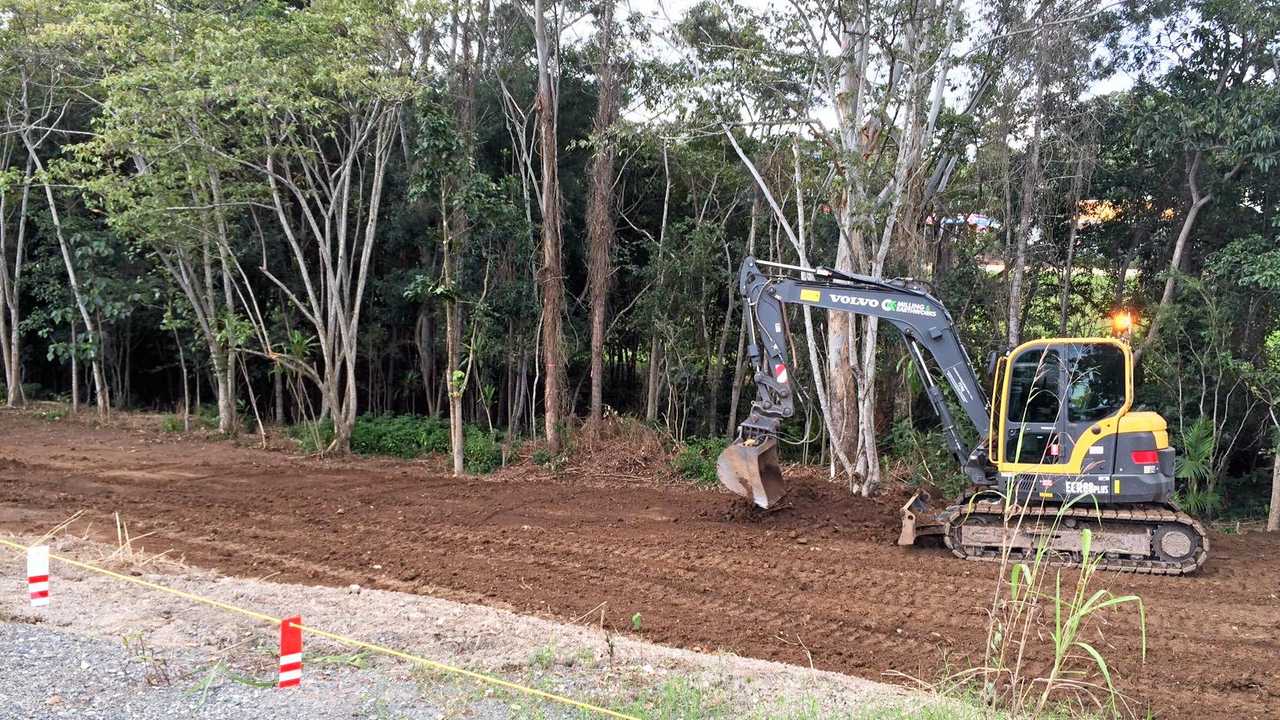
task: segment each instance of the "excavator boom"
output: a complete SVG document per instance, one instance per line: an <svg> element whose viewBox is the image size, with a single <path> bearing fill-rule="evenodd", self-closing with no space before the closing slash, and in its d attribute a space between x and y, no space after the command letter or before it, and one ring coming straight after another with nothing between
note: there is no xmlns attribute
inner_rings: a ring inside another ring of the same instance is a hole
<svg viewBox="0 0 1280 720"><path fill-rule="evenodd" d="M928 395L940 419L949 449L975 482L987 482L984 441L990 420L988 402L946 308L922 287L910 280L881 280L824 269L804 271L815 275L815 279L765 275L755 257L746 257L739 272L739 288L749 318L750 340L747 347L757 391L749 416L739 425L738 440L721 455L716 468L723 486L766 509L776 504L785 490L777 460L776 438L781 421L794 415L794 396L789 370L790 364L786 304L796 304L881 318L901 331ZM979 439L975 451L968 450L924 355L932 355Z"/></svg>

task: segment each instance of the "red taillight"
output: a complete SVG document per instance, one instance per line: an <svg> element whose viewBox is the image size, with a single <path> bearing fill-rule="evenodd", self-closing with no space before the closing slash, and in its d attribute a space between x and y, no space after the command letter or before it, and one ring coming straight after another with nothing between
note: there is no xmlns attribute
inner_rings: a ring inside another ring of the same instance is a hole
<svg viewBox="0 0 1280 720"><path fill-rule="evenodd" d="M1158 453L1154 450L1145 450L1141 451L1132 451L1131 456L1133 463L1140 465L1150 465L1157 464L1158 460Z"/></svg>

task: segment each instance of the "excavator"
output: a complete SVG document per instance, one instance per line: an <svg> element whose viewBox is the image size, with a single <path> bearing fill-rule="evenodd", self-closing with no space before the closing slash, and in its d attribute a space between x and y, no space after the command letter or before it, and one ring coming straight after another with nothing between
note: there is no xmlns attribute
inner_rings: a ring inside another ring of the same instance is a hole
<svg viewBox="0 0 1280 720"><path fill-rule="evenodd" d="M806 268L744 258L737 284L750 320L748 350L757 394L734 442L717 458L717 476L726 488L766 510L780 508L788 490L779 465L778 446L782 422L794 414L796 387L791 377L787 307L795 305L878 318L898 329L941 426L943 439L968 480L968 488L939 513L929 510L927 494L917 493L901 510L903 524L898 544L911 546L922 536L941 535L946 546L959 558L984 561L1028 558L1043 552L1056 564L1079 563L1085 551L1104 568L1147 574L1179 575L1197 571L1207 559L1210 544L1201 524L1174 505L1174 450L1169 444L1167 423L1158 413L1134 408L1134 363L1127 341L1111 337L1046 338L1022 343L1003 356L993 355L988 369L992 379L990 397L980 383L947 309L922 282L909 278L879 279L822 267ZM963 433L951 410L955 402L973 432ZM935 375L945 378L952 397L948 400ZM1086 551L1084 529L1093 536Z"/></svg>

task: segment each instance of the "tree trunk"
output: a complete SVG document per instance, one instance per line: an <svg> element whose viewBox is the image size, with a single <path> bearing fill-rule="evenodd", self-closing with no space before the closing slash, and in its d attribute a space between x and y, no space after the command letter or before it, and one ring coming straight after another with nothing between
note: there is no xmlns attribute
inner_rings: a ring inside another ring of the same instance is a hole
<svg viewBox="0 0 1280 720"><path fill-rule="evenodd" d="M1069 317L1071 295L1073 287L1073 274L1077 232L1077 219L1080 201L1086 182L1085 176L1087 160L1083 153L1077 161L1076 171L1071 181L1071 192L1068 198L1069 208L1068 220L1067 251L1063 276L1060 301L1059 335L1066 336Z"/></svg>
<svg viewBox="0 0 1280 720"><path fill-rule="evenodd" d="M460 475L463 471L464 449L464 439L462 409L462 401L465 388L460 367L461 349L461 315L459 303L449 299L446 303L446 382L448 386L448 411L450 430L450 442L453 474ZM444 262L445 272L444 283L447 288L457 281L451 269L454 261L452 256L455 252L450 246L449 234L451 230L446 226Z"/></svg>
<svg viewBox="0 0 1280 720"><path fill-rule="evenodd" d="M218 396L219 410L219 429L223 434L238 435L239 425L237 417L236 396L236 388L237 384L236 371L237 360L235 352L227 351L223 376L219 378Z"/></svg>
<svg viewBox="0 0 1280 720"><path fill-rule="evenodd" d="M597 71L599 94L597 111L593 123L592 137L596 145L589 171L590 188L587 203L587 226L589 250L588 281L590 296L591 343L589 433L598 434L603 405L605 322L608 290L611 270L610 255L614 240L613 195L614 169L616 150L611 133L618 114L619 84L613 61L614 17L614 0L603 0L600 4L600 56Z"/></svg>
<svg viewBox="0 0 1280 720"><path fill-rule="evenodd" d="M744 312L741 317L735 359L735 369L733 383L731 388L730 403L724 433L727 437L734 437L736 432L738 409L740 403L741 393L746 367L745 347L747 330L747 324L749 320L748 313Z"/></svg>
<svg viewBox="0 0 1280 720"><path fill-rule="evenodd" d="M235 416L236 412L234 396L234 368L231 361L231 355L225 348L223 343L216 340L216 334L206 333L212 366L213 386L215 390L215 400L218 411L218 432L225 435L234 435L236 428Z"/></svg>
<svg viewBox="0 0 1280 720"><path fill-rule="evenodd" d="M274 423L278 426L283 426L285 423L285 401L284 392L283 369L277 367L272 374L273 382L274 411L273 415Z"/></svg>
<svg viewBox="0 0 1280 720"><path fill-rule="evenodd" d="M464 434L463 401L470 369L464 373L461 367L463 321L461 304L451 294L445 301L446 333L446 377L449 399L448 406L452 468L454 476L464 472ZM461 33L452 62L454 66L451 81L455 102L456 127L467 167L470 163L475 120L476 67L474 67L472 5L468 2L454 18ZM468 239L470 218L464 202L457 198L467 178L452 176L445 179L441 189L441 206L443 213L443 282L445 287L455 291L459 282L461 255Z"/></svg>
<svg viewBox="0 0 1280 720"><path fill-rule="evenodd" d="M560 431L563 400L564 362L561 331L564 299L564 286L561 251L560 191L558 177L557 120L558 102L551 72L552 50L546 15L545 0L535 0L535 33L538 62L538 86L537 102L542 171L542 264L539 275L543 310L542 344L544 371L544 427L548 448L554 454L560 452L562 445Z"/></svg>
<svg viewBox="0 0 1280 720"><path fill-rule="evenodd" d="M1198 174L1202 156L1201 151L1196 151L1187 160L1187 179L1190 196L1190 204L1175 243L1170 261L1169 269L1160 300L1145 337L1140 345L1134 352L1134 365L1139 365L1146 352L1157 340L1163 317L1172 303L1176 286L1177 274L1180 270L1185 250L1200 211L1212 198L1212 193L1201 195L1198 183Z"/></svg>
<svg viewBox="0 0 1280 720"><path fill-rule="evenodd" d="M646 421L651 423L656 421L661 380L660 372L661 358L661 347L656 330L651 339L646 387L646 410L645 415Z"/></svg>
<svg viewBox="0 0 1280 720"><path fill-rule="evenodd" d="M1070 225L1067 237L1067 252L1063 274L1060 301L1059 335L1066 337L1069 317L1070 301L1073 285L1073 268L1077 233L1075 213L1069 219Z"/></svg>
<svg viewBox="0 0 1280 720"><path fill-rule="evenodd" d="M738 408L740 403L742 386L747 365L745 355L746 337L750 320L749 313L744 310L741 317L735 356L735 366L733 383L731 388L730 403L724 434L733 438L736 432ZM753 196L747 242L747 254L754 257L756 250L756 238L759 215L762 208L762 202L758 190ZM739 303L743 301L735 295L733 302Z"/></svg>
<svg viewBox="0 0 1280 720"><path fill-rule="evenodd" d="M857 387L852 362L856 355L855 324L852 314L843 312L830 312L827 319L828 341L828 410L830 414L830 442L841 450L845 457L854 457L858 454L859 408L857 397ZM837 252L836 269L845 272L853 272L853 259L848 239L841 239ZM852 211L847 207L843 212Z"/></svg>
<svg viewBox="0 0 1280 720"><path fill-rule="evenodd" d="M1021 343L1024 296L1024 283L1027 261L1027 247L1030 235L1035 224L1041 170L1040 155L1042 138L1044 86L1041 81L1038 92L1040 99L1036 116L1033 120L1033 133L1027 152L1027 157L1019 200L1019 218L1017 227L1016 248L1010 272L1009 308L1007 322L1007 342L1010 349Z"/></svg>
<svg viewBox="0 0 1280 720"><path fill-rule="evenodd" d="M8 265L8 236L4 225L5 209L5 199L0 195L0 349L3 349L7 407L17 407L26 403L22 390L20 282L25 263L25 234L33 167L32 161L28 157L24 174L21 198L17 211L17 227L12 271Z"/></svg>
<svg viewBox="0 0 1280 720"><path fill-rule="evenodd" d="M66 240L50 184L45 180L43 184L53 226L54 226L72 294L86 331L93 338L99 341L91 358L91 370L94 383L95 398L99 419L105 421L109 415L110 400L105 375L100 358L101 352L100 344L101 336L92 315L89 311L79 285L70 248ZM44 172L43 164L36 158L32 158L42 176ZM30 152L34 154L35 150L31 148Z"/></svg>
<svg viewBox="0 0 1280 720"><path fill-rule="evenodd" d="M174 326L173 331L175 342L179 355L180 370L182 378L183 406L182 411L184 432L189 432L191 414L190 393L187 369L185 358L185 351L180 338L177 328Z"/></svg>
<svg viewBox="0 0 1280 720"><path fill-rule="evenodd" d="M706 381L708 395L706 409L707 416L706 431L709 437L715 435L718 424L718 402L720 387L723 375L727 343L733 316L738 304L737 298L732 293L723 318L712 357L708 361Z"/></svg>
<svg viewBox="0 0 1280 720"><path fill-rule="evenodd" d="M71 364L71 388L72 414L78 414L79 410L80 391L79 384L79 368L76 349L77 339L76 325L73 319L70 324Z"/></svg>
<svg viewBox="0 0 1280 720"><path fill-rule="evenodd" d="M525 410L525 402L529 387L529 379L528 375L529 365L529 358L527 353L522 349L519 353L518 368L514 391L513 404L509 421L509 431L512 436L518 435L523 424L523 414Z"/></svg>
<svg viewBox="0 0 1280 720"><path fill-rule="evenodd" d="M1270 506L1266 529L1270 532L1280 531L1280 443L1278 443L1273 453L1273 470Z"/></svg>

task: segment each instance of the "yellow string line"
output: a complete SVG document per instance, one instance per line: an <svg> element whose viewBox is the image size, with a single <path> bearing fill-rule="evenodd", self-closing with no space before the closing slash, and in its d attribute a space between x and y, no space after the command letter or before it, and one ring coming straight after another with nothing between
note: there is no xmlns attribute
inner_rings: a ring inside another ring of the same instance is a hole
<svg viewBox="0 0 1280 720"><path fill-rule="evenodd" d="M306 632L350 646L394 657L427 666L440 671L463 676L479 682L526 694L621 720L641 720L640 718L492 676L458 667L302 624L292 624ZM188 600L278 625L283 619L113 571L94 565L50 553L49 558L77 568L183 598ZM0 544L26 553L29 547L1 538Z"/></svg>

